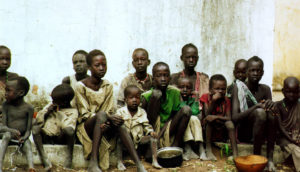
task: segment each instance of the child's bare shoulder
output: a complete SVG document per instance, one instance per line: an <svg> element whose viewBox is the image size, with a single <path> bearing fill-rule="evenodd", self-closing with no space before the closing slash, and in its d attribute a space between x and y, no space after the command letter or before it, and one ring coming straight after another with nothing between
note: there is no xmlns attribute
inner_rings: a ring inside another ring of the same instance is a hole
<svg viewBox="0 0 300 172"><path fill-rule="evenodd" d="M19 75L16 73L11 72L7 72L7 77L11 79L14 78L18 77Z"/></svg>
<svg viewBox="0 0 300 172"><path fill-rule="evenodd" d="M263 84L259 84L259 89L263 91L271 91L270 87L267 85Z"/></svg>

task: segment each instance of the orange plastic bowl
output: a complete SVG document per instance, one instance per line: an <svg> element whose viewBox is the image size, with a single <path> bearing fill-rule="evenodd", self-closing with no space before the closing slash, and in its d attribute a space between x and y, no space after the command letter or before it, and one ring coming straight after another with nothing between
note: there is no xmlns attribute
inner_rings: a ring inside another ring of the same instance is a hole
<svg viewBox="0 0 300 172"><path fill-rule="evenodd" d="M234 159L236 167L237 168L239 172L262 172L264 169L266 165L268 160L264 156L256 155L249 155L247 156L243 156L237 157Z"/></svg>

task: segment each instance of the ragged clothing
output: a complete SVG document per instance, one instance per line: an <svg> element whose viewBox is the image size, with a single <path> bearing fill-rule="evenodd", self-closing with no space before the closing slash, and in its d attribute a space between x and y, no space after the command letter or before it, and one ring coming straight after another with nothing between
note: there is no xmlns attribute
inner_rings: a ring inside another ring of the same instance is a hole
<svg viewBox="0 0 300 172"><path fill-rule="evenodd" d="M36 117L36 121L37 123L41 128L44 133L48 136L58 136L62 134L62 130L65 128L70 127L75 130L78 116L78 112L77 109L73 108L69 108L59 109L58 111L54 111L49 114L48 115L45 120L45 115L47 112L52 103L50 103L43 108L43 110L39 111Z"/></svg>
<svg viewBox="0 0 300 172"><path fill-rule="evenodd" d="M95 91L85 86L82 82L78 82L75 88L75 92L77 107L79 112L77 133L76 133L79 140L83 146L84 154L84 158L88 158L92 150L92 141L89 137L85 130L84 126L84 122L88 119L94 116L97 112L102 111L106 112L108 116L114 113L113 87L107 80L103 80L103 82L100 87L97 91ZM115 143L114 139L109 140L109 143L104 136L102 136L99 151L100 151L99 156L99 164L102 169L109 169L109 154L112 146L110 143Z"/></svg>
<svg viewBox="0 0 300 172"><path fill-rule="evenodd" d="M184 134L184 142L190 141L199 142L203 142L202 126L201 125L199 118L196 116L191 116L190 120L189 121L188 125Z"/></svg>
<svg viewBox="0 0 300 172"><path fill-rule="evenodd" d="M76 79L75 73L74 75L69 76L70 80L70 85L74 91L75 92L76 83L78 82ZM77 108L76 105L76 104L75 95L71 102L71 106L75 108Z"/></svg>
<svg viewBox="0 0 300 172"><path fill-rule="evenodd" d="M285 158L286 158L291 155L292 155L292 157L296 171L299 172L300 172L300 147L294 144L289 144L285 146L284 146L283 150Z"/></svg>
<svg viewBox="0 0 300 172"><path fill-rule="evenodd" d="M153 130L152 126L150 125L147 116L147 112L146 114L145 110L140 107L138 107L138 109L136 113L132 116L129 111L127 107L128 106L126 106L117 110L116 115L118 115L122 117L124 121L124 124L127 130L130 134L132 136L135 148L137 149L139 143L142 138L143 137L149 135Z"/></svg>
<svg viewBox="0 0 300 172"><path fill-rule="evenodd" d="M256 99L248 88L246 84L243 82L237 79L236 81L236 85L238 90L238 99L240 103L240 111L243 112L247 110L249 106L250 107L258 103Z"/></svg>

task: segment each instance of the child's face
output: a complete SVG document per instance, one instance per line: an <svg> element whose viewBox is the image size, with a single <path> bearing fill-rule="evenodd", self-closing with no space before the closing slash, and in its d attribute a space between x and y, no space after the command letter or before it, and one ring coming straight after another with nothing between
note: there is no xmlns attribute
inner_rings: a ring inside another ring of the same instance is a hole
<svg viewBox="0 0 300 172"><path fill-rule="evenodd" d="M91 75L99 79L103 78L106 73L107 69L107 65L105 56L99 55L94 57L93 57L91 65L89 68L90 72L91 70Z"/></svg>
<svg viewBox="0 0 300 172"><path fill-rule="evenodd" d="M14 81L9 81L6 83L5 92L5 97L7 102L11 102L18 98L19 97L18 94L18 90L17 85L18 85L16 80L12 80Z"/></svg>
<svg viewBox="0 0 300 172"><path fill-rule="evenodd" d="M79 54L75 54L72 59L73 64L73 68L77 74L86 74L87 72L88 67L87 66L86 60L86 56L82 54L78 53Z"/></svg>
<svg viewBox="0 0 300 172"><path fill-rule="evenodd" d="M247 75L249 83L250 82L258 83L261 79L264 73L263 67L261 63L262 62L256 61L252 61L249 65L247 71Z"/></svg>
<svg viewBox="0 0 300 172"><path fill-rule="evenodd" d="M189 48L186 48L181 57L181 59L183 62L186 69L194 69L197 64L198 58L198 53L196 49L192 47L187 47Z"/></svg>
<svg viewBox="0 0 300 172"><path fill-rule="evenodd" d="M170 80L170 72L168 67L164 65L160 65L156 67L154 73L153 79L155 87L161 90L165 90L169 84Z"/></svg>
<svg viewBox="0 0 300 172"><path fill-rule="evenodd" d="M291 103L297 102L299 97L299 85L294 82L290 82L285 84L284 85L284 86L282 90L283 93L286 100Z"/></svg>
<svg viewBox="0 0 300 172"><path fill-rule="evenodd" d="M148 66L150 63L150 61L144 51L137 51L133 57L132 65L133 65L137 73L138 72L144 72L146 71Z"/></svg>
<svg viewBox="0 0 300 172"><path fill-rule="evenodd" d="M213 95L218 93L219 95L220 93L221 98L224 98L226 93L226 88L227 86L225 81L219 80L214 80L212 84L212 88L210 89L210 93Z"/></svg>
<svg viewBox="0 0 300 172"><path fill-rule="evenodd" d="M180 90L180 91L182 98L186 98L191 96L192 94L192 83L186 78L182 79L180 79L178 83L178 87Z"/></svg>
<svg viewBox="0 0 300 172"><path fill-rule="evenodd" d="M247 75L246 74L247 70L246 72L247 68L247 63L243 61L239 63L238 63L234 70L234 76L235 78L240 80L241 81L245 81Z"/></svg>
<svg viewBox="0 0 300 172"><path fill-rule="evenodd" d="M10 52L6 49L5 48L1 48L0 51L0 71L5 71L10 67L11 63L11 59Z"/></svg>
<svg viewBox="0 0 300 172"><path fill-rule="evenodd" d="M138 107L140 103L140 98L141 94L138 88L132 88L129 90L129 94L126 96L125 101L127 105L129 110L136 110Z"/></svg>

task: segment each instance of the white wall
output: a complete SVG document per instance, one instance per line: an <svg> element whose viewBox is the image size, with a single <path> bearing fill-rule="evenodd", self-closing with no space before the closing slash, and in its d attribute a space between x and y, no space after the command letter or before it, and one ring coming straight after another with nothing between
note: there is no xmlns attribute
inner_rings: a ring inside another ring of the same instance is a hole
<svg viewBox="0 0 300 172"><path fill-rule="evenodd" d="M73 74L71 59L72 54L79 49L89 51L93 49L100 49L104 51L108 60L108 71L105 78L114 83L116 90L121 80L129 72L134 72L131 63L131 54L134 49L140 47L146 48L149 52L151 61L150 72L153 64L158 61L166 61L170 66L172 72L178 72L182 67L180 59L181 48L184 44L192 42L199 48L200 59L197 67L197 71L202 71L210 75L216 73L223 73L231 82L232 78L232 69L234 61L239 58L248 58L254 55L262 57L266 64L263 82L272 85L273 52L274 5L272 0L246 0L242 1L238 0L185 0L175 1L169 0L159 1L137 0L125 1L119 0L111 1L89 0L84 1L78 0L53 0L49 1L43 0L38 1L32 0L21 1L13 0L0 0L0 45L7 45L12 50L12 64L10 71L16 72L27 77L30 81L31 85L36 84L50 92L55 85L59 84L64 76Z"/></svg>

